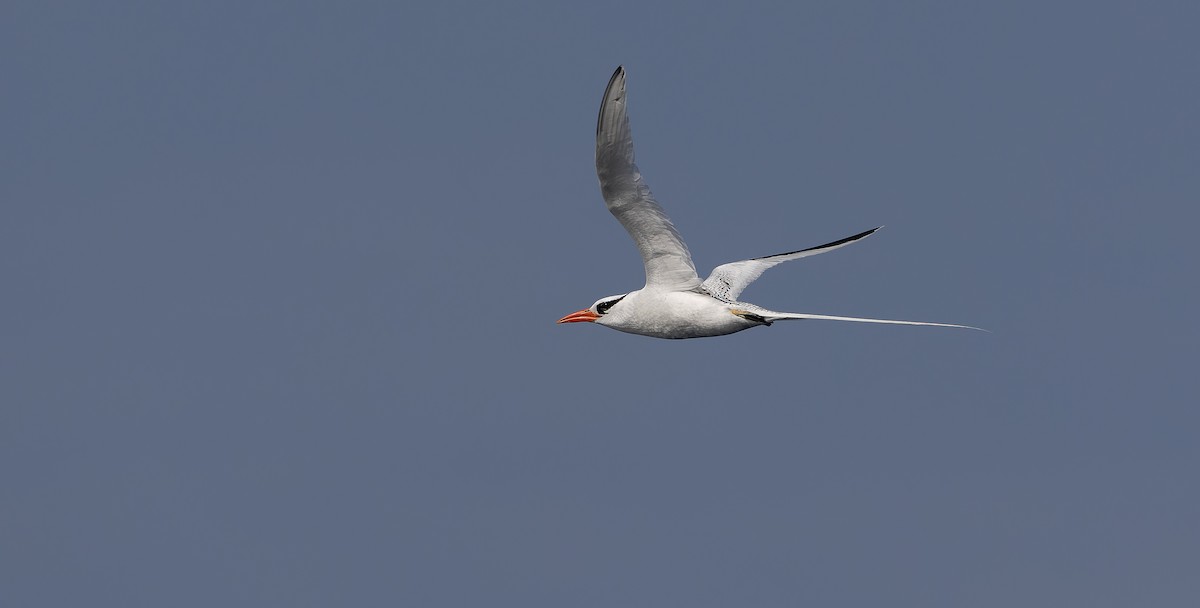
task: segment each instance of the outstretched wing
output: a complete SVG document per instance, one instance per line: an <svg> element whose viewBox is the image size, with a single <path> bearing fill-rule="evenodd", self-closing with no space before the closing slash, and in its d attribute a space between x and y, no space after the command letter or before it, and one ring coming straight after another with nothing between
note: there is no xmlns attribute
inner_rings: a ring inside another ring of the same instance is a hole
<svg viewBox="0 0 1200 608"><path fill-rule="evenodd" d="M627 112L626 79L623 67L618 67L607 86L598 119L596 149L596 168L603 196L609 210L624 227L633 239L644 262L647 288L683 291L695 288L700 282L686 245L660 205L656 202L634 162L633 142Z"/></svg>
<svg viewBox="0 0 1200 608"><path fill-rule="evenodd" d="M702 283L701 288L714 297L727 301L735 301L744 289L768 269L778 264L831 251L867 237L881 228L879 227L826 244L797 251L724 264L715 268L707 279Z"/></svg>

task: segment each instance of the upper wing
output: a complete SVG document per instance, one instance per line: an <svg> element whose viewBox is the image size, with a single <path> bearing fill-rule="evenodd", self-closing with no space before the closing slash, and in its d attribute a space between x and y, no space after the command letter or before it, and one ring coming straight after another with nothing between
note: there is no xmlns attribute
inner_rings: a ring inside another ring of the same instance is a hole
<svg viewBox="0 0 1200 608"><path fill-rule="evenodd" d="M644 263L647 287L684 291L695 288L700 282L687 247L662 208L654 199L634 162L633 142L627 112L626 81L624 67L618 67L607 86L598 119L596 150L596 168L603 196L609 210L630 234L638 248Z"/></svg>
<svg viewBox="0 0 1200 608"><path fill-rule="evenodd" d="M826 244L797 251L724 264L715 268L700 287L716 298L728 301L735 301L744 289L768 269L780 263L823 253L842 247L866 237L877 231L880 227Z"/></svg>

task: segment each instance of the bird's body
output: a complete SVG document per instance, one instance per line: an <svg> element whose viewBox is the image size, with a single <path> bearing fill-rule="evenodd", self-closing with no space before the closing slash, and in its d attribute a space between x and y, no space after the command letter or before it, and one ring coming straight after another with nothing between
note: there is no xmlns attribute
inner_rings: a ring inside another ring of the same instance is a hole
<svg viewBox="0 0 1200 608"><path fill-rule="evenodd" d="M736 305L719 301L704 293L695 291L673 291L644 288L630 293L595 322L624 332L654 337L671 339L718 336L733 333L764 323L733 314L731 310L738 309Z"/></svg>
<svg viewBox="0 0 1200 608"><path fill-rule="evenodd" d="M700 280L685 244L663 210L654 199L634 162L632 137L626 108L625 71L618 66L605 92L597 125L596 167L602 193L608 208L631 235L643 259L646 273L646 287L629 293L600 299L590 307L562 318L559 323L592 322L629 333L671 339L720 336L780 320L801 319L819 319L907 325L922 325L969 328L961 325L777 312L737 300L742 290L769 268L783 262L832 251L873 234L878 228L823 245L793 252L729 263L717 267L705 281Z"/></svg>

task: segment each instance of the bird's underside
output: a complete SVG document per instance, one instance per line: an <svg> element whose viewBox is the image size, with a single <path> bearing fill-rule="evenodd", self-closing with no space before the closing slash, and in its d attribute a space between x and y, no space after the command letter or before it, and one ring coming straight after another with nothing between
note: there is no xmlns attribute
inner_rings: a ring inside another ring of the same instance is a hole
<svg viewBox="0 0 1200 608"><path fill-rule="evenodd" d="M714 269L707 279L700 281L684 241L650 191L634 162L633 143L629 124L624 69L618 66L606 89L597 124L596 163L601 190L609 210L631 236L645 264L646 286L630 293L602 298L589 307L562 318L559 323L592 322L629 333L669 339L718 336L783 320L816 319L888 324L936 326L977 329L969 326L940 323L905 321L799 313L777 312L737 300L743 290L769 268L784 262L829 252L870 236L877 228L823 245L786 253L724 264Z"/></svg>

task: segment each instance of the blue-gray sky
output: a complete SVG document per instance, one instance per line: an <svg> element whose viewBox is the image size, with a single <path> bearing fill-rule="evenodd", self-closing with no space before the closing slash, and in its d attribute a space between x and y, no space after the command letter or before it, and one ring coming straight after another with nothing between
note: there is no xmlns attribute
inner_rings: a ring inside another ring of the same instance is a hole
<svg viewBox="0 0 1200 608"><path fill-rule="evenodd" d="M485 3L7 3L0 13L2 101L0 413L0 604L7 606L974 606L1193 606L1200 592L1196 230L1200 195L1200 46L1195 3ZM886 224L878 235L841 251L771 269L743 297L782 310L974 324L995 333L799 321L708 340L660 341L554 320L603 296L641 287L641 264L628 238L602 206L593 166L594 117L608 76L625 64L639 165L691 247L702 274L718 263L806 247Z"/></svg>

